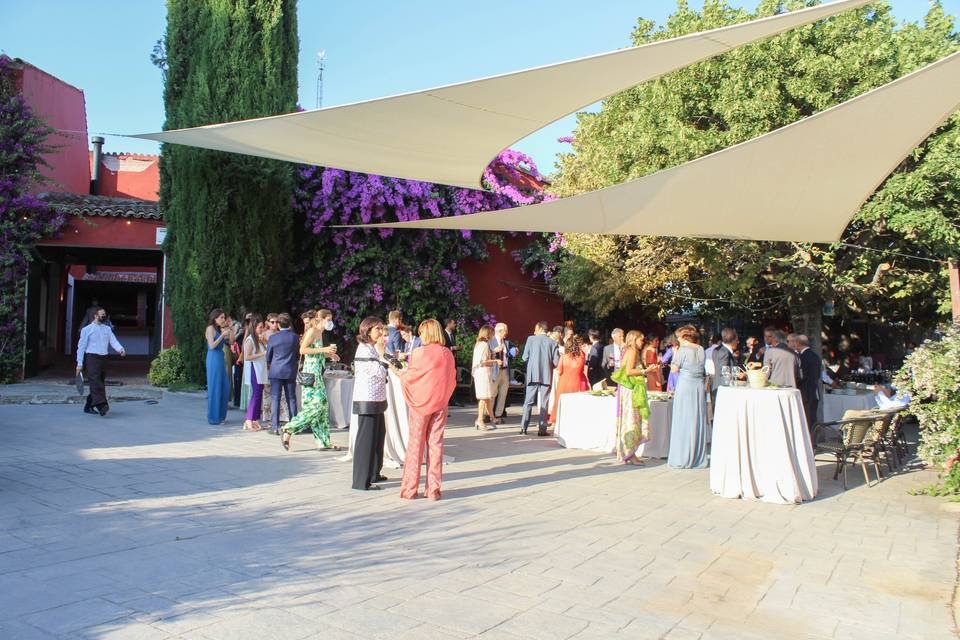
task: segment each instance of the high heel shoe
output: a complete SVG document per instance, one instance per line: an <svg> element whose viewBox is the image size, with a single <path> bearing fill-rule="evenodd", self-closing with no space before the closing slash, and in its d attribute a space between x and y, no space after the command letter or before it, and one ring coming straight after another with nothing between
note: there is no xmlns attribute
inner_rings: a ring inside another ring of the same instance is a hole
<svg viewBox="0 0 960 640"><path fill-rule="evenodd" d="M479 421L475 421L474 425L476 430L482 430L484 429L484 425Z"/></svg>

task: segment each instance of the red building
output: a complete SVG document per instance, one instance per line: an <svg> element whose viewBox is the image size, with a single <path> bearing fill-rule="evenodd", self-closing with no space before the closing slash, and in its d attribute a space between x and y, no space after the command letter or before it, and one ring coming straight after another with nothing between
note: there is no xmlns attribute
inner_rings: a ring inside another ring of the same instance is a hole
<svg viewBox="0 0 960 640"><path fill-rule="evenodd" d="M27 289L27 352L24 375L28 377L49 366L69 366L87 309L95 303L107 309L117 335L130 356L142 356L145 363L162 348L174 345L172 321L162 293L166 262L161 247L165 229L159 207L159 156L102 151L103 138L93 137L93 149L88 148L84 92L19 59L13 66L15 81L33 110L59 132L51 142L59 148L46 158L50 166L45 171L48 181L39 188L45 200L68 214L68 221L58 237L42 241L37 247L37 259L31 263ZM539 282L522 273L511 253L530 241L522 236L504 238L506 252L491 245L489 262L470 261L462 265L468 280L471 304L480 304L498 319L508 323L514 336L526 335L539 319L558 324L563 318L562 302ZM541 190L545 185L531 176L513 176L516 186L528 190Z"/></svg>
<svg viewBox="0 0 960 640"><path fill-rule="evenodd" d="M165 232L157 203L158 157L127 154L100 154L102 138L96 138L93 151L88 148L84 92L19 59L11 65L15 85L36 114L56 130L49 141L56 149L45 157L48 166L41 169L46 179L36 190L48 202L68 214L68 221L58 237L39 243L27 279L25 377L49 366L69 367L86 310L95 302L107 308L116 332L131 358L147 361L163 347L172 344L169 316L164 307L162 293L164 256L159 245Z"/></svg>

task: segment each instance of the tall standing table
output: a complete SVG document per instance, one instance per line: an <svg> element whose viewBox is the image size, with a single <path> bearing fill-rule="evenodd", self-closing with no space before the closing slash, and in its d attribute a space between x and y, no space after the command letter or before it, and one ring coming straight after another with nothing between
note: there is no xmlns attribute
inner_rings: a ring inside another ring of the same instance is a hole
<svg viewBox="0 0 960 640"><path fill-rule="evenodd" d="M710 470L710 486L714 493L727 498L750 498L778 504L792 504L812 500L819 490L813 451L800 393L798 389L756 389L745 387L722 387L718 390L717 403L714 414Z"/></svg>

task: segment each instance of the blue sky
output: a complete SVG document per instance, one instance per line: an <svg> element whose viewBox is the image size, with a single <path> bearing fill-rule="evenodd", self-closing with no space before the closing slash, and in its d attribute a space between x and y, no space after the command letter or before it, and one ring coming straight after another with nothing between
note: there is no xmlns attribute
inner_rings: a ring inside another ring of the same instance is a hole
<svg viewBox="0 0 960 640"><path fill-rule="evenodd" d="M328 106L432 87L603 52L628 45L630 31L640 17L662 22L676 6L675 0L631 0L510 2L505 0L477 3L430 0L345 2L299 0L300 63L300 103L308 109L316 105L316 53L326 50L323 105ZM161 73L149 63L150 50L165 30L165 4L159 0L100 0L91 3L72 0L3 0L4 19L0 22L0 52L19 57L85 91L89 133L134 133L160 130L163 122ZM555 138L569 134L575 124L570 116L513 146L530 154L545 172L551 171L555 154L565 148ZM158 148L153 142L108 136L105 150L156 153ZM928 8L928 0L892 0L894 11L901 21L919 20ZM960 14L960 0L943 0L944 8L953 15ZM731 0L732 4L754 9L758 0ZM691 0L691 6L702 5L702 0Z"/></svg>

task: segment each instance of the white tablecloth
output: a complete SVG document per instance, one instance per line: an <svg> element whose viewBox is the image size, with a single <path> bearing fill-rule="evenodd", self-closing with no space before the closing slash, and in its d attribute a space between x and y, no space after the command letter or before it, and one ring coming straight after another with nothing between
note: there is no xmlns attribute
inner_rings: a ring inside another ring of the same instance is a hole
<svg viewBox="0 0 960 640"><path fill-rule="evenodd" d="M817 495L818 485L815 462L799 389L755 389L735 387L720 387L714 417L710 469L710 485L713 492L727 498L758 498L766 502L788 504L811 500Z"/></svg>
<svg viewBox="0 0 960 640"><path fill-rule="evenodd" d="M847 410L862 410L866 409L877 408L877 404L873 393L858 393L855 395L842 395L834 393L825 393L822 400L823 412L823 422L830 422L842 419L844 414Z"/></svg>
<svg viewBox="0 0 960 640"><path fill-rule="evenodd" d="M568 448L584 449L611 453L616 451L616 396L595 396L588 393L568 393L560 396L558 413L554 428L554 435L561 446ZM641 447L637 453L638 457L667 457L669 448L672 400L661 401L649 400L651 441Z"/></svg>
<svg viewBox="0 0 960 640"><path fill-rule="evenodd" d="M384 448L384 467L396 469L402 468L406 453L406 444L409 439L409 431L408 410L398 376L391 371L389 375L389 383L387 387L387 409L385 413L386 434ZM358 416L350 412L349 451L339 460L351 462L353 449L358 429ZM444 454L443 459L444 465L453 462L454 458Z"/></svg>
<svg viewBox="0 0 960 640"><path fill-rule="evenodd" d="M349 427L352 404L353 384L353 377L335 376L328 374L323 376L328 399L328 408L330 427L342 429Z"/></svg>

